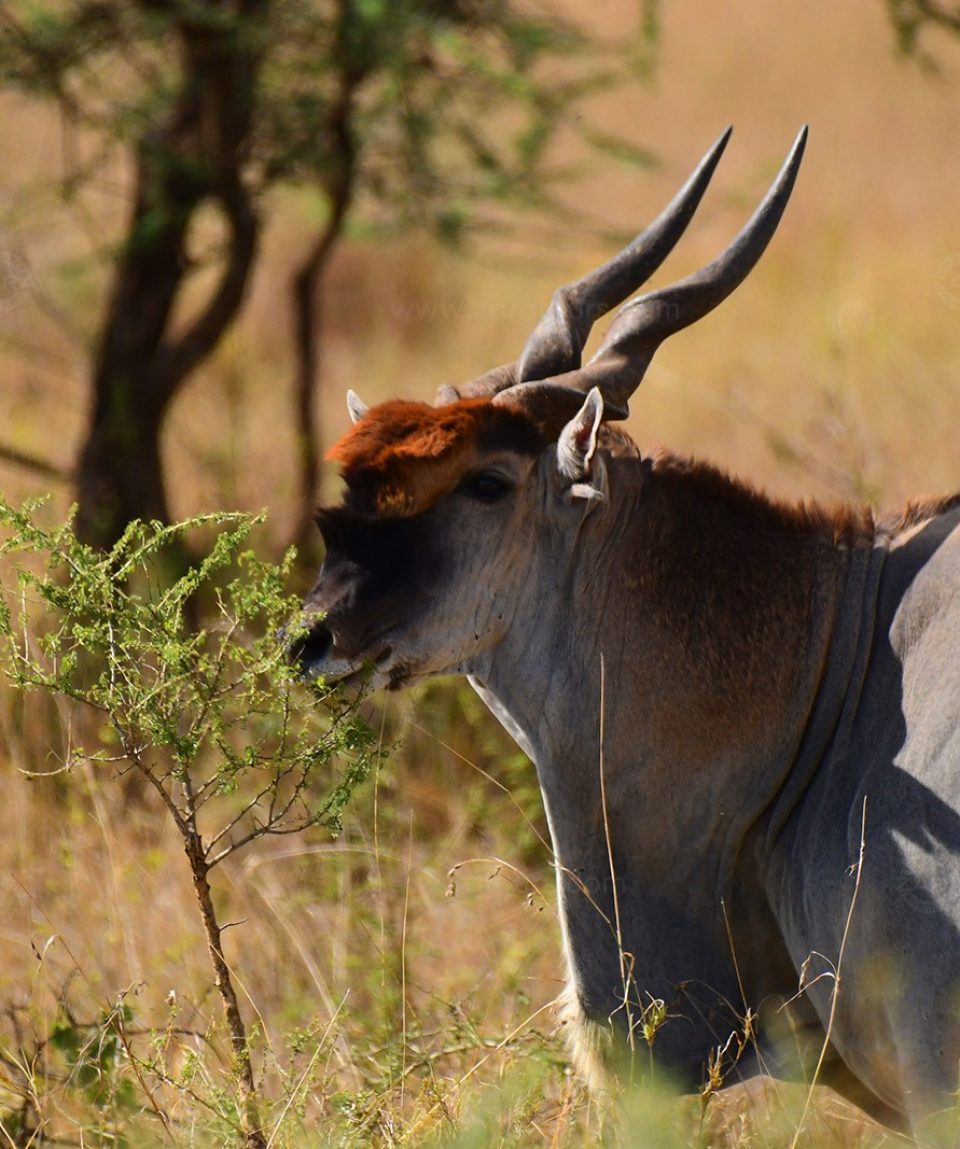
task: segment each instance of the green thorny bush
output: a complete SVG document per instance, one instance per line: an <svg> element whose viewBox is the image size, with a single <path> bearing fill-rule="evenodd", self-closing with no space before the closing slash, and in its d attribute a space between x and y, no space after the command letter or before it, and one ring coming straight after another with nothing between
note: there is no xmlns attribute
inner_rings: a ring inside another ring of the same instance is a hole
<svg viewBox="0 0 960 1149"><path fill-rule="evenodd" d="M317 826L336 833L353 791L367 778L377 757L376 739L352 704L320 688L306 690L284 656L291 624L297 626L298 602L287 590L292 551L278 564L261 560L247 546L256 518L237 514L213 514L175 525L132 523L111 550L101 553L77 541L71 523L50 529L39 524L38 502L17 509L0 500L0 556L19 555L15 586L6 585L0 603L0 630L6 674L17 691L40 690L74 705L62 769L87 761L110 770L117 778L137 774L156 794L182 838L229 1036L232 1056L221 1109L226 1140L254 1147L268 1144L246 1026L221 944L222 924L211 892L210 873L225 859L266 835L290 835ZM135 1055L128 1039L130 1008L123 1001L93 1024L81 1027L69 1014L59 1017L48 1045L60 1053L75 1084L99 1105L109 1091L114 1106L133 1105L152 1113L172 1141L171 1119L148 1085L146 1055ZM9 1142L33 1145L38 1115L31 1090L11 1089L23 1101L17 1109L5 1108L0 1088L0 1117ZM165 558L187 532L214 533L205 557L179 579L164 579ZM0 1087L21 1065L9 1056L0 1063ZM123 1082L115 1080L120 1059L128 1060ZM95 1143L118 1143L116 1133Z"/></svg>

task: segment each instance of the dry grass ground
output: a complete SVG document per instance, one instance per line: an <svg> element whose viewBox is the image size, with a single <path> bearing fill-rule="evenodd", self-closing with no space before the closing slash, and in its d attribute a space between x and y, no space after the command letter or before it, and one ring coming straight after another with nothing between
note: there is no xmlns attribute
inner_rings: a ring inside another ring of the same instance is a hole
<svg viewBox="0 0 960 1149"><path fill-rule="evenodd" d="M663 443L713 459L783 495L896 503L905 496L960 487L960 236L956 208L960 171L960 42L930 41L941 68L936 76L897 59L881 3L776 5L740 0L709 10L694 0L665 4L658 72L653 84L597 100L588 114L653 149L661 166L646 174L603 163L566 193L589 219L631 229L654 215L726 121L738 130L698 220L664 275L676 276L714 256L761 193L800 123L811 123L809 153L782 230L754 277L720 312L664 348L637 397L630 427L644 449ZM601 1115L569 1075L549 1005L561 986L559 948L544 832L531 773L473 700L439 685L373 711L393 752L338 840L315 836L257 853L220 875L230 957L257 1028L258 1067L273 1098L276 1145L413 1144L577 1146L609 1134L619 1120ZM159 1085L157 1100L179 1123L179 1144L216 1145L223 1135L225 1048L180 847L145 794L89 769L52 777L69 735L71 716L41 701L0 701L0 1045L22 1049L23 1074L0 1070L0 1110L17 1107L16 1090L36 1088L50 1131L74 1144L99 1143L78 1081L42 1080L42 1043L66 1005L81 1023L128 1003L130 1040L148 1047L190 1090ZM554 286L605 256L606 249L529 224L511 239L481 236L465 261L415 240L347 246L336 264L325 360L324 430L330 440L346 425L342 396L350 385L371 402L396 394L428 398L440 382L461 379L515 354ZM7 100L0 108L0 439L69 470L83 425L87 350L105 274L89 253L114 239L124 171L107 170L80 210L61 206L43 188L61 160L58 125L44 113ZM267 255L242 323L174 409L166 442L177 515L228 506L272 509L264 546L277 546L287 535L292 501L289 326L283 291L310 216L307 202L289 195L266 234ZM703 1128L696 1105L642 1110L619 1122L623 1144L791 1145L804 1093L770 1085L766 1102L713 1102ZM878 1146L892 1139L827 1097L800 1143L808 1145ZM98 1102L134 1146L164 1141L158 1121L126 1113L119 1083ZM51 485L0 461L0 485L12 500ZM631 4L596 5L612 35L631 18ZM54 513L65 510L69 491L57 486Z"/></svg>

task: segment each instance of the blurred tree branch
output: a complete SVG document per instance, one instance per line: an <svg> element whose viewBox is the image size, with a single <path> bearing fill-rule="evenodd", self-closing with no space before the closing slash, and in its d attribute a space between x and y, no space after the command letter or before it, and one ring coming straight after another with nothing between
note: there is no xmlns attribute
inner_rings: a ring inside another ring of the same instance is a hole
<svg viewBox="0 0 960 1149"><path fill-rule="evenodd" d="M354 0L339 0L335 57L338 76L335 96L330 106L325 129L330 155L329 169L321 176L328 207L328 218L294 276L292 293L295 323L295 344L297 360L296 403L298 457L298 507L293 536L299 552L303 552L309 545L316 501L322 432L318 424L317 397L320 352L318 339L321 326L322 280L335 249L343 235L356 187L356 146L354 122L355 103L360 88L371 72L368 60L351 49L351 26L354 19Z"/></svg>
<svg viewBox="0 0 960 1149"><path fill-rule="evenodd" d="M71 481L71 476L54 465L27 452L1 444L0 445L0 460L36 474L42 477L58 483Z"/></svg>
<svg viewBox="0 0 960 1149"><path fill-rule="evenodd" d="M897 37L899 47L905 54L915 56L928 66L933 66L933 60L928 54L920 50L918 45L920 32L926 27L936 27L956 34L960 32L960 7L937 3L933 0L886 0L889 16Z"/></svg>

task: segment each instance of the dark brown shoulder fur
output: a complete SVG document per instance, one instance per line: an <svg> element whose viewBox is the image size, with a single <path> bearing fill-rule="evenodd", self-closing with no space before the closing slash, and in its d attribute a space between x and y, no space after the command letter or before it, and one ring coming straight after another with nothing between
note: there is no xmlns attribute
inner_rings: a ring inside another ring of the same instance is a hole
<svg viewBox="0 0 960 1149"><path fill-rule="evenodd" d="M837 543L860 544L872 541L876 534L876 525L870 508L841 504L828 508L816 502L787 503L770 498L745 481L732 477L714 465L663 451L651 459L652 474L657 480L684 488L684 498L696 502L729 523L735 519L744 530L805 535Z"/></svg>

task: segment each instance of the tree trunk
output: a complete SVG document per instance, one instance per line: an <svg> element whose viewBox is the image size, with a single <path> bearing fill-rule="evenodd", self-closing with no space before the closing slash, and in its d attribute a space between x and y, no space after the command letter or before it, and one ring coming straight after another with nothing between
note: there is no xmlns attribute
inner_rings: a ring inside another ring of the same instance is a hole
<svg viewBox="0 0 960 1149"><path fill-rule="evenodd" d="M136 389L125 376L112 376L118 381L115 389L96 380L97 404L80 457L77 473L78 536L86 541L105 548L117 540L127 523L134 519L170 521L160 450L161 414L142 408L131 411L125 400L136 399Z"/></svg>
<svg viewBox="0 0 960 1149"><path fill-rule="evenodd" d="M257 60L250 48L250 21L261 19L268 0L239 0L233 22L224 22L222 6L212 0L200 0L175 18L180 54L181 88L164 123L137 142L135 197L95 357L88 428L77 466L78 533L83 540L103 548L113 544L133 517L170 521L160 445L164 417L175 395L192 370L208 356L239 311L256 254L259 225L243 172L256 94ZM207 301L183 333L173 336L170 320L188 272L187 232L198 208L210 198L218 204L231 230L219 280Z"/></svg>
<svg viewBox="0 0 960 1149"><path fill-rule="evenodd" d="M322 436L317 419L317 402L322 346L320 335L322 330L323 276L342 229L346 206L345 200L341 208L333 210L328 224L316 241L309 255L295 275L293 289L296 335L297 366L295 398L296 406L298 491L298 509L293 541L301 558L313 565L314 557L310 553L315 535L313 520L316 508Z"/></svg>
<svg viewBox="0 0 960 1149"><path fill-rule="evenodd" d="M298 508L293 540L303 565L313 565L311 553L319 539L312 525L317 503L321 436L317 421L317 397L321 366L323 278L345 226L354 195L356 180L356 145L353 120L357 93L369 74L370 64L364 45L355 43L355 0L340 0L337 10L335 59L338 65L337 90L323 125L329 159L323 184L329 213L328 220L294 277L292 293L294 309L297 363L296 390Z"/></svg>
<svg viewBox="0 0 960 1149"><path fill-rule="evenodd" d="M178 189L161 176L167 158L145 144L138 155L137 192L94 364L90 420L77 467L78 533L83 540L105 548L115 541L132 518L170 520L160 455L160 435L165 409L177 386L169 378L163 388L156 386L156 360L184 274L186 229L203 193L199 187Z"/></svg>

